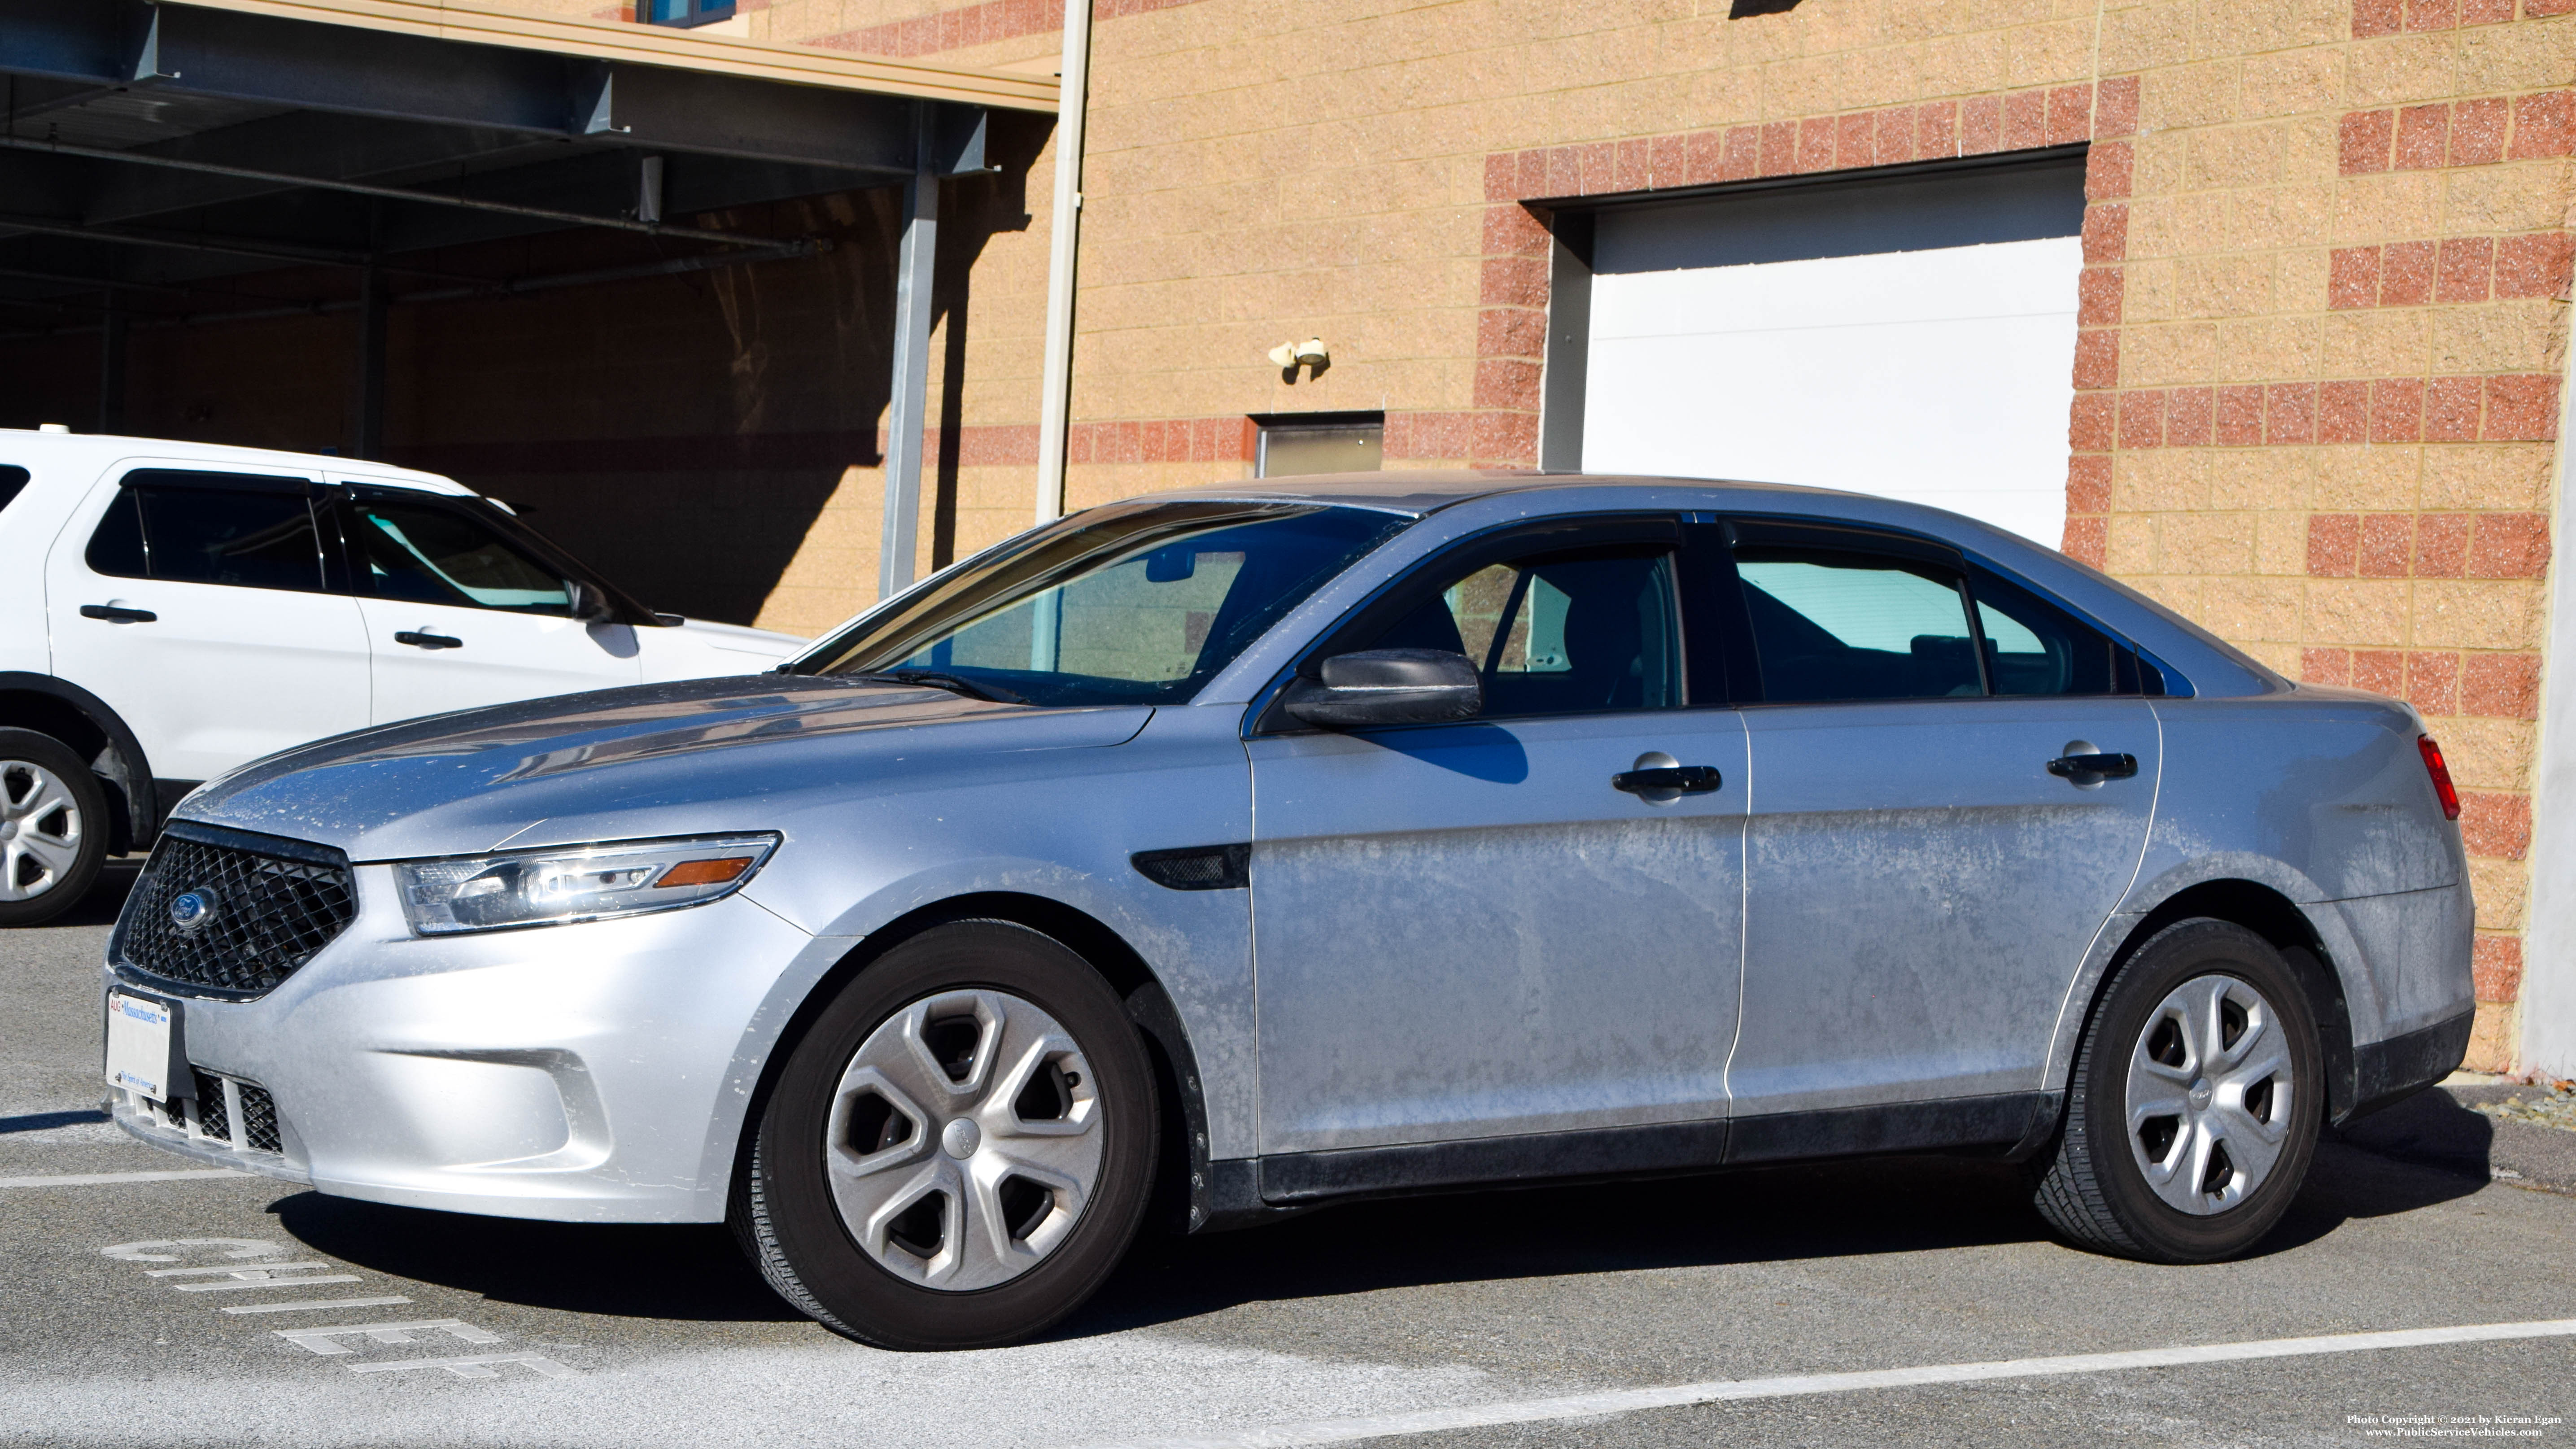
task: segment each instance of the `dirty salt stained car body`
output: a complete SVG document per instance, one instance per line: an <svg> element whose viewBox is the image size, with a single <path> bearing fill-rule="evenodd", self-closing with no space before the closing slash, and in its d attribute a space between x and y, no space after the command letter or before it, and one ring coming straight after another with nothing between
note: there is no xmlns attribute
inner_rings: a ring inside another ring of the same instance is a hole
<svg viewBox="0 0 2576 1449"><path fill-rule="evenodd" d="M1897 1151L1967 1149L2029 1163L2036 1209L2072 1242L2158 1262L2208 1261L2250 1248L2297 1193L2319 1131L2435 1081L2462 1058L2470 1020L2470 904L2450 783L2414 712L2390 699L2290 683L2096 572L1980 523L1894 501L1792 488L1643 479L1383 474L1185 493L1097 508L1014 539L927 580L765 677L644 686L394 725L281 754L210 784L184 807L127 906L106 976L118 1122L148 1142L365 1199L493 1214L586 1221L729 1221L777 1290L825 1324L880 1345L949 1348L1011 1341L1072 1312L1148 1223L1213 1232L1368 1195Z"/></svg>

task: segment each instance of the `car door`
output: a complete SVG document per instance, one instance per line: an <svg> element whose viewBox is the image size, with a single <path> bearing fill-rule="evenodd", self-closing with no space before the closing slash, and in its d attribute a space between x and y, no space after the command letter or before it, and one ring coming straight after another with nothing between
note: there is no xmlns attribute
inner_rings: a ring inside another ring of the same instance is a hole
<svg viewBox="0 0 2576 1449"><path fill-rule="evenodd" d="M1255 822L1251 877L1259 1016L1262 1151L1285 1153L1724 1118L1723 1059L1735 1025L1745 744L1733 710L1692 708L1681 661L1674 520L1563 521L1465 546L1424 567L1315 653L1409 646L1466 653L1483 672L1485 711L1466 723L1326 732L1268 727L1250 737ZM1721 779L1707 794L1638 796L1612 783L1642 763L1712 766Z"/></svg>
<svg viewBox="0 0 2576 1449"><path fill-rule="evenodd" d="M99 696L133 729L157 776L190 781L210 778L258 756L367 724L370 696L367 648L356 603L347 594L337 544L315 508L315 481L290 475L248 474L156 465L129 468L100 484L56 541L47 561L46 598L55 674Z"/></svg>
<svg viewBox="0 0 2576 1449"><path fill-rule="evenodd" d="M1737 1158L1798 1151L1796 1131L1771 1139L1754 1120L1769 1115L1967 1098L1990 1099L2006 1127L2018 1094L2038 1091L2054 1029L2080 962L2137 872L2153 807L2159 758L2157 718L2139 691L2136 659L2086 621L1934 544L1861 531L1739 524L1732 554L1762 702L1745 708L1751 773L1742 1029L1727 1072L1738 1120ZM2130 768L2052 774L2051 761L2103 754L2130 756ZM1960 1119L1945 1131L2018 1134Z"/></svg>
<svg viewBox="0 0 2576 1449"><path fill-rule="evenodd" d="M416 491L352 486L340 506L372 663L377 723L522 699L633 684L642 678L635 629L621 622L587 622L573 617L571 582L476 515L483 505Z"/></svg>

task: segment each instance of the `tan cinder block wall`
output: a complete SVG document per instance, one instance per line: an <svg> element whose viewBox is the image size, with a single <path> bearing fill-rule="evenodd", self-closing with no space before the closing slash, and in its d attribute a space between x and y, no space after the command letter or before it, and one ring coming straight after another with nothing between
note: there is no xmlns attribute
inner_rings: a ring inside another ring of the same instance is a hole
<svg viewBox="0 0 2576 1449"><path fill-rule="evenodd" d="M2087 252L2070 442L2068 548L2212 627L2287 675L2396 693L2423 710L2461 786L2478 900L2478 1067L2512 1065L2560 381L2567 350L2569 155L2576 141L2575 0L1801 0L1783 13L1730 18L1728 0L1468 0L1425 8L1361 0L1100 0L1094 48L1070 489L1073 504L1248 472L1234 427L1246 413L1384 407L1390 463L1531 462L1546 289L1544 220L1519 203L2090 140ZM1003 536L1027 517L1050 152L1031 171L1027 236L987 261L1030 316L1009 324L979 291L963 414L987 441L983 465L958 469L953 519L959 550ZM746 12L757 36L990 66L1052 68L1055 16L1027 0L930 8L918 0L781 0ZM872 505L853 503L844 528L817 535L811 602L852 587ZM1288 385L1261 355L1276 342L1312 335L1331 345L1331 371Z"/></svg>

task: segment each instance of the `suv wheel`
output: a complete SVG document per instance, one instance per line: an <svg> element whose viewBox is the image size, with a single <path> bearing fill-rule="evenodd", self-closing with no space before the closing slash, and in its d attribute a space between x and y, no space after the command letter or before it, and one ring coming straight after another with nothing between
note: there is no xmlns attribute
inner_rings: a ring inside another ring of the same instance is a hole
<svg viewBox="0 0 2576 1449"><path fill-rule="evenodd" d="M2277 1223L2302 1186L2318 1137L2324 1086L2316 1027L2304 993L2276 950L2255 933L2230 923L2203 919L2180 922L2153 936L2119 969L2083 1041L2071 1076L2067 1120L2034 1196L2042 1217L2077 1246L2155 1262L2205 1262L2250 1250Z"/></svg>
<svg viewBox="0 0 2576 1449"><path fill-rule="evenodd" d="M748 1254L782 1296L828 1327L869 1344L902 1349L958 1349L999 1345L1037 1333L1080 1306L1116 1266L1138 1230L1156 1157L1157 1107L1149 1059L1117 996L1083 959L1051 938L1012 923L975 921L938 927L899 945L861 973L825 1008L787 1058L758 1120L730 1216Z"/></svg>
<svg viewBox="0 0 2576 1449"><path fill-rule="evenodd" d="M108 827L105 793L85 762L53 737L24 729L0 728L0 927L34 925L53 918L76 904L92 885L104 860Z"/></svg>

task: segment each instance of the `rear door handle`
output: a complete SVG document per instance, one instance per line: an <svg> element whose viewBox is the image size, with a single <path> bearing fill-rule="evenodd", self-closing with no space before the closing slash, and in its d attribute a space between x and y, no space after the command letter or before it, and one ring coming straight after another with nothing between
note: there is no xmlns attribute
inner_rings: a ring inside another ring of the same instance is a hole
<svg viewBox="0 0 2576 1449"><path fill-rule="evenodd" d="M2134 777L2138 772L2137 760L2130 753L2095 753L2069 754L2050 760L2046 767L2049 773L2082 784L2108 779L2124 779Z"/></svg>
<svg viewBox="0 0 2576 1449"><path fill-rule="evenodd" d="M113 605L93 605L81 605L78 611L81 617L120 623L157 622L157 614L152 611Z"/></svg>
<svg viewBox="0 0 2576 1449"><path fill-rule="evenodd" d="M463 647L463 640L454 637L422 631L401 631L394 634L395 642L431 650L437 650Z"/></svg>
<svg viewBox="0 0 2576 1449"><path fill-rule="evenodd" d="M1691 795L1713 793L1721 788L1723 778L1716 767L1676 765L1635 769L1614 775L1612 781L1613 789L1642 796L1652 793Z"/></svg>

